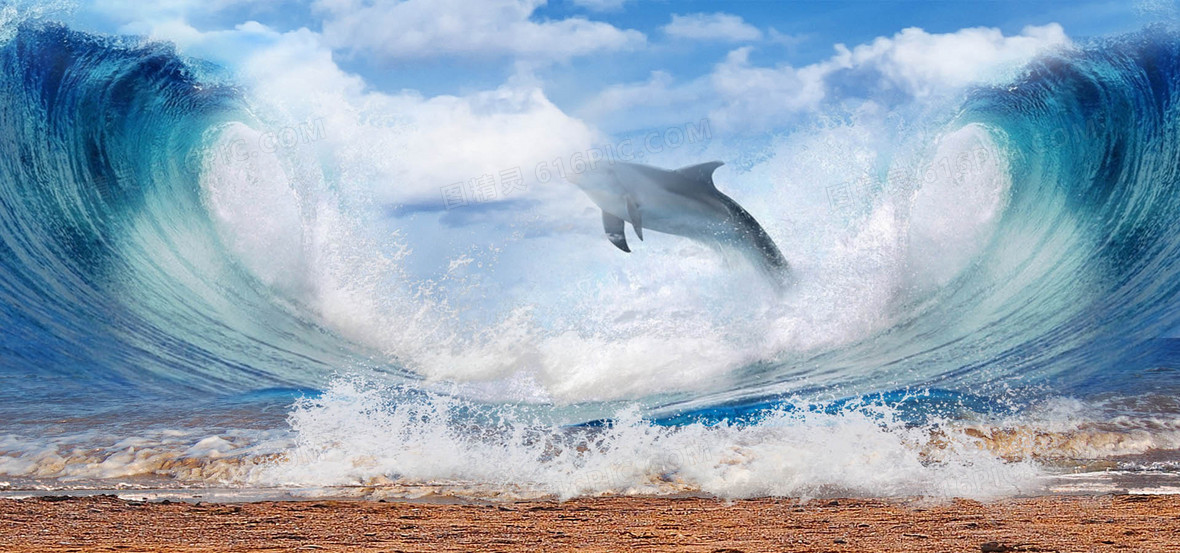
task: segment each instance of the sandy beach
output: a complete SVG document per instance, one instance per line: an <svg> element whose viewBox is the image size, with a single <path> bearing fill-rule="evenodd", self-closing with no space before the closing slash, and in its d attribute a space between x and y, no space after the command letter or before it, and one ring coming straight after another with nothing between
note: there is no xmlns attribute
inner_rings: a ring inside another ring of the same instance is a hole
<svg viewBox="0 0 1180 553"><path fill-rule="evenodd" d="M565 551L598 552L640 550L720 553L776 551L827 552L878 551L921 552L986 551L1180 551L1180 496L1115 495L1111 496L1052 496L1010 499L984 503L969 500L913 501L861 499L816 500L803 505L791 500L758 499L729 502L702 498L593 498L562 502L531 502L473 505L355 501L296 501L223 504L129 501L110 496L79 498L56 497L0 500L0 550L15 552L156 551L208 552L241 551Z"/></svg>

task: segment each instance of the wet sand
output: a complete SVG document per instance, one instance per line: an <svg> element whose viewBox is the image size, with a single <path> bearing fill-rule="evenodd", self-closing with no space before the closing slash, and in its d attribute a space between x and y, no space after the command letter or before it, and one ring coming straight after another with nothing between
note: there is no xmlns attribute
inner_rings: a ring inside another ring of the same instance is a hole
<svg viewBox="0 0 1180 553"><path fill-rule="evenodd" d="M120 500L115 497L0 499L0 550L17 552L160 551L201 552L254 551L433 551L580 551L676 551L717 553L787 551L828 552L873 551L923 552L980 551L1180 551L1180 496L1113 495L1109 496L1050 496L981 503L967 500L909 501L859 499L817 500L803 505L791 500L758 499L729 502L697 498L602 498L555 502L528 502L491 505L454 505L360 501L295 501L230 504L150 503Z"/></svg>

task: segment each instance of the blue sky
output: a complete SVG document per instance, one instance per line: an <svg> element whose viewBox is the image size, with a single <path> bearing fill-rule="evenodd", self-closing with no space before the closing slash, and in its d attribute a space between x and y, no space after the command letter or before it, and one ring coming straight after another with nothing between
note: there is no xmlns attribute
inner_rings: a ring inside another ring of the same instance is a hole
<svg viewBox="0 0 1180 553"><path fill-rule="evenodd" d="M207 0L94 0L80 3L70 22L80 28L174 42L182 53L224 65L262 105L274 107L274 116L296 122L323 118L330 134L355 136L403 153L404 166L374 169L372 178L402 181L398 191L397 202L438 201L438 186L563 155L640 131L709 119L715 132L728 136L772 136L831 111L880 114L910 101L951 95L974 83L1008 78L1032 58L1098 37L1130 32L1156 21L1177 19L1176 0L1106 1L871 1L745 2L609 0ZM371 123L376 119L397 122L399 132L384 132Z"/></svg>
<svg viewBox="0 0 1180 553"><path fill-rule="evenodd" d="M993 27L1010 36L1030 25L1060 24L1072 39L1128 32L1177 13L1174 1L924 1L920 0L779 2L762 0L729 2L698 0L662 1L634 0L556 0L535 6L528 18L536 23L580 18L643 34L645 43L624 49L592 51L547 63L535 70L551 99L564 109L572 109L609 84L643 80L653 71L664 71L678 81L704 76L736 46L754 45L750 60L758 65L788 64L798 66L829 58L837 42L853 46L915 26L931 33L950 33L969 27ZM113 33L138 16L164 13L183 18L201 32L228 29L247 21L257 21L280 32L304 28L321 33L331 16L323 6L329 4L379 6L400 3L396 1L207 1L168 0L151 9L121 0L101 0L81 6L80 19L98 29ZM497 86L512 75L520 56L494 50L434 56L397 56L371 50L355 52L343 47L335 52L340 67L364 77L369 85L381 90L415 89L426 95L461 94ZM692 39L670 36L664 29L675 15L729 14L762 33L757 40Z"/></svg>

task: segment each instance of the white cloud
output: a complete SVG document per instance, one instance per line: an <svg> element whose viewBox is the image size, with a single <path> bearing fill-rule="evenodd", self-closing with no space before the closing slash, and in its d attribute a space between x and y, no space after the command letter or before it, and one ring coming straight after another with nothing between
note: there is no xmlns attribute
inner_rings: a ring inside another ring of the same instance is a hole
<svg viewBox="0 0 1180 553"><path fill-rule="evenodd" d="M573 0L573 3L576 5L592 11L606 12L619 10L629 0Z"/></svg>
<svg viewBox="0 0 1180 553"><path fill-rule="evenodd" d="M580 111L589 118L594 119L601 115L615 111L620 107L633 107L659 104L665 102L675 79L665 71L653 71L648 81L637 83L620 84L611 86L602 91L582 107Z"/></svg>
<svg viewBox="0 0 1180 553"><path fill-rule="evenodd" d="M697 40L715 40L739 42L760 40L762 36L761 30L747 23L740 17L732 14L718 13L709 14L703 13L683 15L672 14L671 22L662 28L667 35L674 37Z"/></svg>
<svg viewBox="0 0 1180 553"><path fill-rule="evenodd" d="M1024 63L1048 49L1069 45L1070 41L1059 24L1025 27L1019 35L1006 37L997 28L969 28L946 34L930 34L919 28L907 28L890 38L881 37L869 44L857 46L851 53L852 66L871 66L880 70L884 78L915 96L929 95L941 88L960 86L997 77L1003 72Z"/></svg>
<svg viewBox="0 0 1180 553"><path fill-rule="evenodd" d="M443 55L480 56L504 55L539 60L562 60L595 52L625 50L643 45L647 39L639 31L619 29L609 24L578 17L559 20L533 21L530 16L545 0L318 0L314 5L317 12L324 15L323 34L326 43L335 48L372 54L386 59L427 58Z"/></svg>
<svg viewBox="0 0 1180 553"><path fill-rule="evenodd" d="M1042 27L1027 27L1018 35L1005 37L998 29L970 28L947 34L931 34L917 28L908 28L891 37L881 37L850 50L842 44L836 46L836 54L824 61L798 68L787 65L772 68L752 66L749 61L750 47L734 50L711 74L712 85L724 104L710 114L721 125L771 124L800 111L817 107L828 96L832 80L844 71L857 72L869 76L865 82L880 89L898 89L913 97L922 97L959 88L974 83L1003 78L1038 55L1052 49L1068 46L1070 42L1060 25L1050 24ZM861 92L870 97L874 89Z"/></svg>
<svg viewBox="0 0 1180 553"><path fill-rule="evenodd" d="M951 33L933 34L914 27L850 49L838 43L835 54L823 61L799 67L789 65L759 66L750 62L751 45L735 49L707 76L687 83L675 84L667 74L657 73L648 81L608 87L579 112L595 123L610 120L625 120L630 112L649 114L651 106L662 106L669 117L660 123L672 123L687 110L707 110L711 121L720 128L764 129L788 122L802 112L820 107L830 97L834 82L848 75L855 75L855 86L842 88L841 100L870 99L881 90L895 90L915 98L953 91L970 84L1006 78L1037 55L1072 44L1059 24L1026 27L1019 35L1005 36L998 29L970 28Z"/></svg>
<svg viewBox="0 0 1180 553"><path fill-rule="evenodd" d="M796 112L816 106L826 95L825 78L833 71L847 65L839 56L827 61L798 68L783 66L775 68L757 67L750 64L749 57L752 47L743 47L729 53L725 61L719 64L709 78L714 91L723 102L723 106L710 115L720 123L738 124L745 121L758 123L762 125L774 122L776 114Z"/></svg>
<svg viewBox="0 0 1180 553"><path fill-rule="evenodd" d="M767 37L767 41L773 44L779 44L788 47L794 47L810 39L812 35L804 34L790 34L782 33L773 27L768 30Z"/></svg>
<svg viewBox="0 0 1180 553"><path fill-rule="evenodd" d="M575 113L583 120L594 122L595 126L607 131L616 130L624 131L651 126L658 126L673 122L677 123L696 122L707 114L709 90L698 82L678 86L670 74L663 71L653 71L647 81L614 85L606 88L578 108Z"/></svg>

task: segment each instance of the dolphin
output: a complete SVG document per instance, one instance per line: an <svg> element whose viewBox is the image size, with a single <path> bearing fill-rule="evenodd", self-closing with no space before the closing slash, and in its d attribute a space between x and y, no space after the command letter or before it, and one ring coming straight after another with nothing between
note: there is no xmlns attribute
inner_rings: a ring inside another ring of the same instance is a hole
<svg viewBox="0 0 1180 553"><path fill-rule="evenodd" d="M636 236L642 241L644 229L687 237L714 246L738 251L777 285L786 285L790 267L773 240L750 214L732 199L718 190L713 183L713 172L724 163L713 161L670 171L637 163L615 162L567 175L567 179L582 189L601 210L604 229L610 242L623 251L631 253L624 232L625 222L631 223Z"/></svg>

